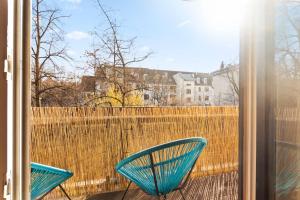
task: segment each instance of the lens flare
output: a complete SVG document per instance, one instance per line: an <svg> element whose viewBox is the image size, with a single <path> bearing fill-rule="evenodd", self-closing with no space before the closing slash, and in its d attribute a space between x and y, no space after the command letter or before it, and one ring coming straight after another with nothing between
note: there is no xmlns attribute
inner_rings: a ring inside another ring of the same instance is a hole
<svg viewBox="0 0 300 200"><path fill-rule="evenodd" d="M243 16L246 10L247 0L203 0L199 2L200 4L200 12L198 12L201 16L202 19L205 19L205 23L210 29L226 31L226 30L230 31L233 29L238 29L240 26L241 21L242 23Z"/></svg>

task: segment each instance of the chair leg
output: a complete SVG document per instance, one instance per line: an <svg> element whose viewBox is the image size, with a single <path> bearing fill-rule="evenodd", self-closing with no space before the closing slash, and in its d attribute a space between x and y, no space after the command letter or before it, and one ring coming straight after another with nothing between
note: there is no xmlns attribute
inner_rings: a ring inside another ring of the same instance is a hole
<svg viewBox="0 0 300 200"><path fill-rule="evenodd" d="M131 180L130 183L128 185L126 190L123 195L122 200L124 200L125 197L127 193L132 182Z"/></svg>
<svg viewBox="0 0 300 200"><path fill-rule="evenodd" d="M59 184L59 187L68 199L71 200L71 199L62 186Z"/></svg>
<svg viewBox="0 0 300 200"><path fill-rule="evenodd" d="M185 200L185 198L181 189L179 189L179 191L183 199L184 200Z"/></svg>
<svg viewBox="0 0 300 200"><path fill-rule="evenodd" d="M55 187L53 188L42 196L37 199L37 200L41 200L51 192L57 187Z"/></svg>

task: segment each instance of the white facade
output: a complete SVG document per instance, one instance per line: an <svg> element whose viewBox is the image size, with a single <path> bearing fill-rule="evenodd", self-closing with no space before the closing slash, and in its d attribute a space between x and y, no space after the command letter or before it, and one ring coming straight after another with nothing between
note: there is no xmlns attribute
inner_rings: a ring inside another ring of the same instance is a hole
<svg viewBox="0 0 300 200"><path fill-rule="evenodd" d="M196 74L198 73L190 74L192 73L187 74L179 73L173 76L175 80L177 86L176 95L177 104L180 105L213 105L213 96L214 98L213 92L214 94L213 89L209 79L210 79L209 75L205 76L200 76Z"/></svg>
<svg viewBox="0 0 300 200"><path fill-rule="evenodd" d="M201 105L199 106L212 105L220 106L225 105L238 105L238 90L239 74L239 69L238 65L231 65L227 67L221 67L221 69L211 73L174 72L170 71L151 70L146 68L142 69L148 72L139 72L140 77L143 77L144 82L147 89L144 89L142 93L143 97L143 104L146 106L174 106L172 105L184 106ZM99 80L96 80L96 91L105 91L107 88L106 84L102 82L102 86ZM137 70L133 68L132 70Z"/></svg>
<svg viewBox="0 0 300 200"><path fill-rule="evenodd" d="M214 89L214 105L238 105L239 98L238 97L239 70L238 66L231 66L219 70L212 73L213 81L212 80L212 85Z"/></svg>

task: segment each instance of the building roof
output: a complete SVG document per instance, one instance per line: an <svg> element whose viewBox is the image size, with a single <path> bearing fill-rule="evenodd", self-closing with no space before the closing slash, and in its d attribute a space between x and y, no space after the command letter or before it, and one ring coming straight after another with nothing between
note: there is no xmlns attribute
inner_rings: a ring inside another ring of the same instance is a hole
<svg viewBox="0 0 300 200"><path fill-rule="evenodd" d="M187 74L179 73L179 75L183 80L188 81L194 81L195 79L192 74Z"/></svg>
<svg viewBox="0 0 300 200"><path fill-rule="evenodd" d="M134 81L142 83L141 82L148 84L159 84L172 85L176 85L176 83L173 77L174 74L180 73L179 71L163 70L146 68L138 67L126 67L126 73L128 74L132 74L134 78L133 78L129 81L134 82ZM99 70L96 73L97 79L102 77L100 75L104 73ZM110 66L105 66L107 70L108 68L109 70ZM121 70L121 67L117 67L117 69L120 68Z"/></svg>
<svg viewBox="0 0 300 200"><path fill-rule="evenodd" d="M195 85L207 85L211 85L212 83L212 78L210 74L208 73L178 73L178 74L183 80L188 81L194 81L195 83ZM205 84L204 79L205 78L207 78L207 83Z"/></svg>
<svg viewBox="0 0 300 200"><path fill-rule="evenodd" d="M174 80L174 75L179 74L180 77L186 81L195 81L195 85L211 85L212 83L212 77L210 73L187 72L180 71L164 70L147 68L137 67L126 67L126 73L133 77L128 81L143 83L151 85L159 84L168 85L176 85L175 78ZM101 74L103 74L103 69L105 68L106 70L112 68L112 66L107 65L109 66L104 66L104 68L99 69L96 73L97 79L101 79ZM207 78L207 84L204 83L204 78ZM123 67L117 67L116 69L120 68L121 69ZM199 79L200 77L200 83L199 81L198 77Z"/></svg>
<svg viewBox="0 0 300 200"><path fill-rule="evenodd" d="M212 77L213 76L222 75L229 72L230 71L238 71L239 69L239 65L227 65L226 67L222 68L221 68L218 70L211 72Z"/></svg>

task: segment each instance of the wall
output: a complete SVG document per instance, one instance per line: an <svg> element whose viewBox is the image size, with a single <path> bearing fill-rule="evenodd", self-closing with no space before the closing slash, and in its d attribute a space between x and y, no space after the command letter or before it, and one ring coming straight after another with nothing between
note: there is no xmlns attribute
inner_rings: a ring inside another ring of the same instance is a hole
<svg viewBox="0 0 300 200"><path fill-rule="evenodd" d="M235 93L233 89L232 90L232 85L229 81L227 76L228 76L226 72L224 72L213 76L213 80L212 85L214 89L214 104L217 105L237 105L238 103L238 98ZM239 72L238 70L234 70L230 76L233 76L236 81L236 83L239 83Z"/></svg>

